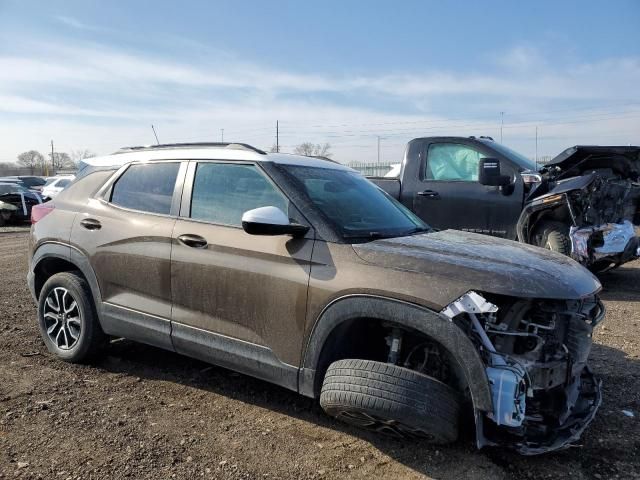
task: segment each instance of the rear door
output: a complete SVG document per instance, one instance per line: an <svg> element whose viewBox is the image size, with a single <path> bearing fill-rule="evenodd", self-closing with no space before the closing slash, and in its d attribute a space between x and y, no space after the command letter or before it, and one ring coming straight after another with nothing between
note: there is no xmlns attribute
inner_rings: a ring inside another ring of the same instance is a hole
<svg viewBox="0 0 640 480"><path fill-rule="evenodd" d="M522 184L516 168L507 160L501 158L501 173L512 177L513 185L508 187L497 187L481 185L478 181L478 170L480 159L489 157L496 158L495 154L482 147L462 142L435 142L425 145L419 180L413 202L413 210L423 219L435 228L444 229L451 228L515 239L515 227L522 205Z"/></svg>
<svg viewBox="0 0 640 480"><path fill-rule="evenodd" d="M179 209L179 199L187 162L172 161L143 164L131 164L121 169L95 198L89 199L83 210L76 218L72 232L72 243L82 248L97 278L102 299L101 320L107 333L125 337L170 349L171 284L170 271L171 236Z"/></svg>
<svg viewBox="0 0 640 480"><path fill-rule="evenodd" d="M300 223L307 224L284 194L257 164L236 162L200 161L190 163L183 195L181 213L173 231L172 272L172 338L176 351L272 381L292 389L297 389L297 369L300 359L314 231L310 229L305 238L293 238L289 236L256 236L245 233L241 225L242 214L247 210L267 206L276 206Z"/></svg>

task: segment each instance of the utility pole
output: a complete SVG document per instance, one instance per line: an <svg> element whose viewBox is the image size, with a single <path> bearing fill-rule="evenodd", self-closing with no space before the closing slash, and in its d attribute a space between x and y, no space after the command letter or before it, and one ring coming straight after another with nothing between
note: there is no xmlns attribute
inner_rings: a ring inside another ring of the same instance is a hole
<svg viewBox="0 0 640 480"><path fill-rule="evenodd" d="M221 128L221 142L224 143L224 128Z"/></svg>
<svg viewBox="0 0 640 480"><path fill-rule="evenodd" d="M51 163L53 169L54 163L54 143L52 139L51 142ZM45 176L49 176L48 165L45 165Z"/></svg>
<svg viewBox="0 0 640 480"><path fill-rule="evenodd" d="M277 119L276 124L276 152L279 153L279 122Z"/></svg>
<svg viewBox="0 0 640 480"><path fill-rule="evenodd" d="M504 142L503 141L503 133L504 117L504 113L502 110L500 113L501 117L500 136L500 143Z"/></svg>
<svg viewBox="0 0 640 480"><path fill-rule="evenodd" d="M377 139L377 160L378 166L380 163L380 137L378 134Z"/></svg>
<svg viewBox="0 0 640 480"><path fill-rule="evenodd" d="M156 132L153 123L151 126L153 132L156 139L157 144L159 145L160 143Z"/></svg>

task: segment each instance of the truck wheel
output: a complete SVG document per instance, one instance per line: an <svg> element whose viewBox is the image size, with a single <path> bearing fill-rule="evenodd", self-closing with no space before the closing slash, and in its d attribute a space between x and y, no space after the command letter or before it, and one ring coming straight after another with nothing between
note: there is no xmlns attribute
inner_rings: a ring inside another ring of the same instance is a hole
<svg viewBox="0 0 640 480"><path fill-rule="evenodd" d="M86 280L76 273L68 272L63 272L51 276L45 283L39 296L38 317L41 334L49 351L63 360L74 363L89 361L102 353L108 339L100 327L90 290Z"/></svg>
<svg viewBox="0 0 640 480"><path fill-rule="evenodd" d="M345 422L365 429L400 437L416 437L425 438L435 443L449 443L457 440L460 405L460 397L454 389L433 378L409 369L381 362L354 359L338 360L331 364L326 373L321 391L320 404L327 414Z"/></svg>
<svg viewBox="0 0 640 480"><path fill-rule="evenodd" d="M567 256L571 256L571 241L568 232L567 226L560 222L548 221L550 222L543 222L536 230L534 237L538 246L560 253Z"/></svg>

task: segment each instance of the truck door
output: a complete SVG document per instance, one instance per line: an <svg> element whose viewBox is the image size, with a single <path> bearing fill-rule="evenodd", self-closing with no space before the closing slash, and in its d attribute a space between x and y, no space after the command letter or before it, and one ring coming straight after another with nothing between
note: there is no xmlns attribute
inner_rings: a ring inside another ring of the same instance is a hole
<svg viewBox="0 0 640 480"><path fill-rule="evenodd" d="M432 226L439 229L457 229L515 239L516 235L515 226L522 207L523 186L518 171L512 163L504 158L499 158L501 162L501 173L513 177L512 185L505 187L485 186L478 183L478 170L480 158L497 157L494 153L477 146L462 142L438 142L427 144L423 154L419 181L414 197L413 211Z"/></svg>

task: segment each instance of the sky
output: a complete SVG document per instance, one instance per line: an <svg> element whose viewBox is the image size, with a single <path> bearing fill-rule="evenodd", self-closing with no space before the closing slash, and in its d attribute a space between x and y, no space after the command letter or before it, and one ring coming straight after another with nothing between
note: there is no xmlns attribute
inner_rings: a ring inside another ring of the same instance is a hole
<svg viewBox="0 0 640 480"><path fill-rule="evenodd" d="M436 135L488 135L530 157L554 155L574 144L640 144L640 1L455 1L280 1L150 1L0 0L0 162L13 161L20 152L33 149L48 153L52 139L56 151L87 150L106 155L123 146L154 144L153 124L161 142L224 141L244 142L269 150L275 142L277 120L281 150L290 153L300 142L330 143L334 159L343 162L399 162L408 139Z"/></svg>

